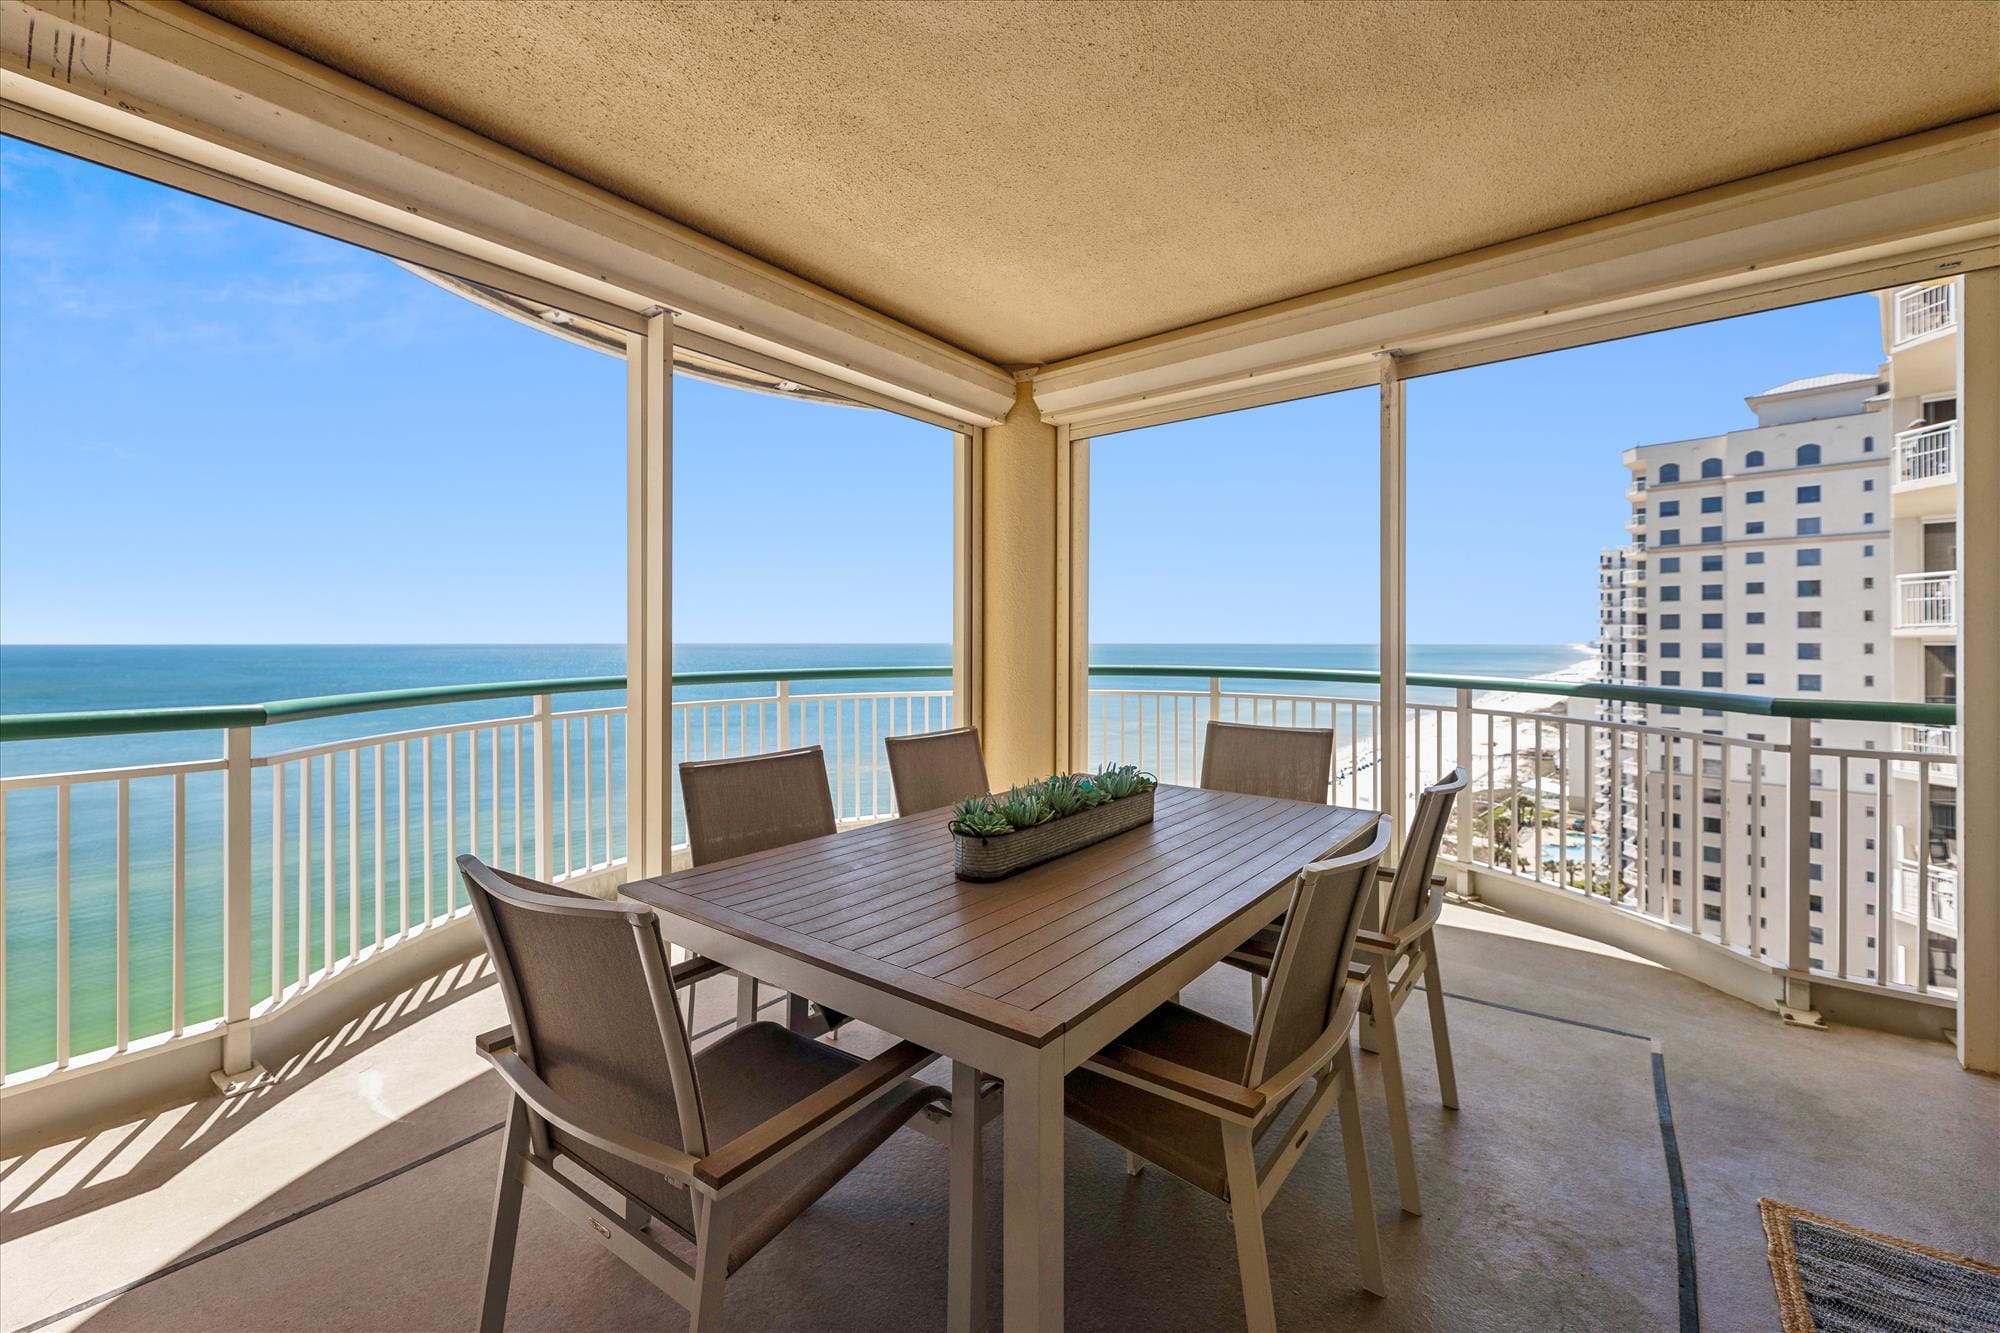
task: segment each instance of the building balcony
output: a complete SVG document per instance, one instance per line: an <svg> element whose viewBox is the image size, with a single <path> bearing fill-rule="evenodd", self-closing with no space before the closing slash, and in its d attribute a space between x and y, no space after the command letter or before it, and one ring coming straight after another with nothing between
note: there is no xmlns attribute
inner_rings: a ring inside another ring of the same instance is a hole
<svg viewBox="0 0 2000 1333"><path fill-rule="evenodd" d="M1958 320L1955 282L1905 287L1894 294L1892 352L1924 340L1940 336L1956 329Z"/></svg>
<svg viewBox="0 0 2000 1333"><path fill-rule="evenodd" d="M1642 501L1647 491L1647 482L1644 477L1634 478L1628 488L1627 495L1628 500L1635 502Z"/></svg>
<svg viewBox="0 0 2000 1333"><path fill-rule="evenodd" d="M1921 875L1919 866L1911 859L1898 862L1895 879L1894 912L1900 920L1915 922L1921 896L1919 890L1920 880L1927 885L1929 905L1928 930L1956 937L1958 929L1958 875L1955 867L1932 864Z"/></svg>
<svg viewBox="0 0 2000 1333"><path fill-rule="evenodd" d="M1955 572L1929 572L1898 576L1896 581L1894 630L1897 635L1916 637L1948 637L1955 634L1957 625L1957 578Z"/></svg>
<svg viewBox="0 0 2000 1333"><path fill-rule="evenodd" d="M1645 571L1641 569L1628 568L1620 572L1620 581L1623 586L1634 587L1641 585L1645 580Z"/></svg>
<svg viewBox="0 0 2000 1333"><path fill-rule="evenodd" d="M1647 520L1647 510L1643 508L1635 508L1628 517L1624 526L1629 533L1637 534L1645 531Z"/></svg>
<svg viewBox="0 0 2000 1333"><path fill-rule="evenodd" d="M1906 430L1896 435L1892 474L1892 512L1900 518L1923 518L1953 514L1956 510L1959 455L1961 435L1959 422L1951 421Z"/></svg>
<svg viewBox="0 0 2000 1333"><path fill-rule="evenodd" d="M1914 782L1927 776L1931 782L1957 785L1957 727L1902 723L1897 726L1893 743L1895 749L1907 755L1916 755L1924 758L1905 758L1894 761L1893 770L1896 777Z"/></svg>

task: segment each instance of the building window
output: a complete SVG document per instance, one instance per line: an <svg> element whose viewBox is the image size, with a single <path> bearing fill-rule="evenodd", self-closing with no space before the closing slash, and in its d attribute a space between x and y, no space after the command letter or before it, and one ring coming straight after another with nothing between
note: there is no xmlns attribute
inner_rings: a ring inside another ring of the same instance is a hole
<svg viewBox="0 0 2000 1333"><path fill-rule="evenodd" d="M1680 502L1676 500L1662 500L1657 502L1656 511L1658 517L1674 517L1680 514Z"/></svg>
<svg viewBox="0 0 2000 1333"><path fill-rule="evenodd" d="M1870 453L1874 452L1875 446L1874 436L1869 435L1863 437L1863 453Z"/></svg>
<svg viewBox="0 0 2000 1333"><path fill-rule="evenodd" d="M1658 562L1658 572L1664 574L1680 572L1680 557L1662 557Z"/></svg>
<svg viewBox="0 0 2000 1333"><path fill-rule="evenodd" d="M1799 611L1797 615L1797 627L1803 629L1817 629L1822 627L1823 613L1818 611Z"/></svg>
<svg viewBox="0 0 2000 1333"><path fill-rule="evenodd" d="M1720 659L1723 655L1723 645L1719 643L1703 643L1702 648L1702 658L1707 659Z"/></svg>
<svg viewBox="0 0 2000 1333"><path fill-rule="evenodd" d="M1875 548L1873 544L1864 544L1862 551L1864 558L1869 557L1873 557L1875 553ZM1872 514L1870 517L1872 521Z"/></svg>
<svg viewBox="0 0 2000 1333"><path fill-rule="evenodd" d="M1806 444L1798 448L1795 458L1796 466L1811 466L1821 464L1821 447L1817 444Z"/></svg>
<svg viewBox="0 0 2000 1333"><path fill-rule="evenodd" d="M1703 613L1701 619L1701 627L1705 630L1719 630L1723 628L1723 615L1719 613Z"/></svg>
<svg viewBox="0 0 2000 1333"><path fill-rule="evenodd" d="M1680 478L1680 470L1678 464L1668 463L1661 466L1657 480L1661 483L1671 483L1678 482Z"/></svg>
<svg viewBox="0 0 2000 1333"><path fill-rule="evenodd" d="M1680 644L1676 642L1664 642L1659 645L1660 655L1664 658L1680 658Z"/></svg>
<svg viewBox="0 0 2000 1333"><path fill-rule="evenodd" d="M1745 620L1746 625L1761 625L1765 623L1766 612L1758 611L1746 612Z"/></svg>
<svg viewBox="0 0 2000 1333"><path fill-rule="evenodd" d="M1796 520L1796 535L1819 535L1821 531L1821 519L1816 516L1811 517L1801 517Z"/></svg>
<svg viewBox="0 0 2000 1333"><path fill-rule="evenodd" d="M1799 503L1815 503L1821 500L1821 487L1817 485L1804 485L1797 487L1795 499Z"/></svg>
<svg viewBox="0 0 2000 1333"><path fill-rule="evenodd" d="M1796 553L1796 565L1801 566L1817 566L1821 564L1821 552L1819 548L1799 548Z"/></svg>
<svg viewBox="0 0 2000 1333"><path fill-rule="evenodd" d="M1673 630L1680 628L1680 617L1678 613L1662 613L1659 624L1662 630Z"/></svg>
<svg viewBox="0 0 2000 1333"><path fill-rule="evenodd" d="M1760 641L1746 643L1745 647L1746 655L1764 655L1765 651L1765 644Z"/></svg>
<svg viewBox="0 0 2000 1333"><path fill-rule="evenodd" d="M1676 671L1661 671L1661 685L1670 687L1678 686L1680 682L1680 673Z"/></svg>
<svg viewBox="0 0 2000 1333"><path fill-rule="evenodd" d="M1821 595L1821 584L1819 580L1798 580L1796 587L1796 595L1800 597L1817 597Z"/></svg>
<svg viewBox="0 0 2000 1333"><path fill-rule="evenodd" d="M1723 672L1703 672L1702 677L1702 684L1704 688L1721 688L1723 684Z"/></svg>
<svg viewBox="0 0 2000 1333"><path fill-rule="evenodd" d="M1765 592L1765 585L1760 581L1753 581L1745 584L1745 593L1748 595L1759 595Z"/></svg>
<svg viewBox="0 0 2000 1333"><path fill-rule="evenodd" d="M1800 674L1797 678L1797 689L1801 692L1820 692L1822 688L1822 677L1817 674Z"/></svg>
<svg viewBox="0 0 2000 1333"><path fill-rule="evenodd" d="M1868 687L1872 688L1875 684L1875 677L1872 675L1864 675L1864 687Z"/></svg>
<svg viewBox="0 0 2000 1333"><path fill-rule="evenodd" d="M1709 496L1701 498L1700 505L1700 512L1704 514L1722 513L1722 498L1718 496Z"/></svg>
<svg viewBox="0 0 2000 1333"><path fill-rule="evenodd" d="M1871 477L1863 480L1863 484L1862 488L1864 492L1872 492L1874 489L1874 481Z"/></svg>
<svg viewBox="0 0 2000 1333"><path fill-rule="evenodd" d="M1745 498L1745 504L1760 504L1764 502L1765 498L1765 493L1762 489L1746 491Z"/></svg>
<svg viewBox="0 0 2000 1333"><path fill-rule="evenodd" d="M1746 553L1745 558L1745 563L1753 565L1764 563L1765 559L1764 551L1751 551Z"/></svg>
<svg viewBox="0 0 2000 1333"><path fill-rule="evenodd" d="M1862 518L1863 526L1869 526L1873 524L1875 520L1875 516L1873 511L1864 511ZM1864 553L1872 554L1872 546Z"/></svg>
<svg viewBox="0 0 2000 1333"><path fill-rule="evenodd" d="M1670 585L1661 588L1660 597L1663 602L1676 602L1680 600L1680 588L1676 585Z"/></svg>
<svg viewBox="0 0 2000 1333"><path fill-rule="evenodd" d="M1723 564L1723 557L1719 554L1704 555L1701 559L1701 572L1718 572L1722 570Z"/></svg>
<svg viewBox="0 0 2000 1333"><path fill-rule="evenodd" d="M1746 468L1760 467L1764 465L1765 459L1764 453L1759 450L1753 450L1746 453L1744 464Z"/></svg>
<svg viewBox="0 0 2000 1333"><path fill-rule="evenodd" d="M1797 657L1801 660L1821 660L1821 644L1817 642L1802 642L1797 645Z"/></svg>
<svg viewBox="0 0 2000 1333"><path fill-rule="evenodd" d="M1722 460L1715 458L1710 458L1702 461L1700 467L1700 476L1705 479L1721 477L1723 470Z"/></svg>
<svg viewBox="0 0 2000 1333"><path fill-rule="evenodd" d="M1722 542L1723 538L1723 530L1720 525L1714 526L1705 526L1700 529L1701 535L1700 540L1704 543Z"/></svg>
<svg viewBox="0 0 2000 1333"><path fill-rule="evenodd" d="M1762 535L1765 531L1765 525L1763 521L1747 521L1745 527L1745 536Z"/></svg>
<svg viewBox="0 0 2000 1333"><path fill-rule="evenodd" d="M1703 601L1719 601L1723 599L1723 585L1719 584L1702 584L1701 595Z"/></svg>
<svg viewBox="0 0 2000 1333"><path fill-rule="evenodd" d="M1875 579L1871 576L1864 576L1862 580L1862 586L1863 590L1872 590L1875 585Z"/></svg>
<svg viewBox="0 0 2000 1333"><path fill-rule="evenodd" d="M1764 685L1766 676L1762 673L1747 673L1746 678L1746 684L1751 685ZM1758 736L1752 736L1751 739L1762 739Z"/></svg>
<svg viewBox="0 0 2000 1333"><path fill-rule="evenodd" d="M1658 544L1662 546L1675 546L1680 544L1679 530L1675 529L1664 530L1658 534Z"/></svg>

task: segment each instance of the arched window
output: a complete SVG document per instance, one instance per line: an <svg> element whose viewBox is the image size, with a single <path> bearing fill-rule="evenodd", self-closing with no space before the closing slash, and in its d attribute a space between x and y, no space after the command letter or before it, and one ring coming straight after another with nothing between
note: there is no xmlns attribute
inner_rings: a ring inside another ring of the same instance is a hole
<svg viewBox="0 0 2000 1333"><path fill-rule="evenodd" d="M1680 470L1677 464L1668 463L1660 467L1657 480L1661 483L1673 483L1680 481Z"/></svg>
<svg viewBox="0 0 2000 1333"><path fill-rule="evenodd" d="M1801 466L1818 465L1821 461L1821 447L1817 444L1808 444L1798 447L1796 458L1796 465Z"/></svg>
<svg viewBox="0 0 2000 1333"><path fill-rule="evenodd" d="M1746 468L1762 467L1765 462L1765 454L1759 450L1753 450L1746 454L1744 464Z"/></svg>
<svg viewBox="0 0 2000 1333"><path fill-rule="evenodd" d="M1722 475L1723 468L1721 459L1712 458L1701 461L1700 476L1705 479L1718 477Z"/></svg>

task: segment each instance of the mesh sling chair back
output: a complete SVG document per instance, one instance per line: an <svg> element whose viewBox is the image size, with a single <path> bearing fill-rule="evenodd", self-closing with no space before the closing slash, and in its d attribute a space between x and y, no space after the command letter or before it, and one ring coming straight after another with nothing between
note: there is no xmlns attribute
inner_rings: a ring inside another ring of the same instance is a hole
<svg viewBox="0 0 2000 1333"><path fill-rule="evenodd" d="M1365 925L1360 934L1356 973L1368 986L1361 1029L1362 1048L1380 1055L1402 1210L1420 1215L1421 1203L1395 1017L1421 980L1426 991L1442 1105L1456 1110L1458 1101L1434 927L1443 909L1445 881L1434 872L1441 842L1457 798L1468 786L1467 770L1459 768L1421 793L1409 837L1397 866L1378 870L1378 880L1387 880L1387 896L1379 930ZM1259 934L1226 961L1251 973L1253 984L1271 970L1273 954L1266 934Z"/></svg>
<svg viewBox="0 0 2000 1333"><path fill-rule="evenodd" d="M1336 733L1330 729L1291 728L1210 721L1206 727L1199 785L1205 789L1322 803L1326 801Z"/></svg>
<svg viewBox="0 0 2000 1333"><path fill-rule="evenodd" d="M523 1193L533 1188L687 1309L697 1330L720 1328L728 1277L925 1106L945 1099L944 1090L911 1080L935 1055L906 1041L868 1062L768 1022L735 1029L698 1053L691 1050L655 916L644 908L582 897L497 872L467 854L457 860L497 974L510 1026L481 1036L477 1045L510 1090L481 1315L482 1330L503 1327ZM657 1222L694 1246L690 1262L650 1229ZM618 1202L610 1206L572 1177L578 1169Z"/></svg>
<svg viewBox="0 0 2000 1333"><path fill-rule="evenodd" d="M1072 1073L1066 1083L1066 1113L1080 1124L1228 1203L1235 1231L1247 1321L1252 1330L1271 1330L1275 1322L1262 1215L1337 1101L1348 1175L1353 1227L1364 1288L1382 1295L1384 1283L1349 1041L1360 1011L1364 984L1350 972L1371 881L1389 840L1389 823L1381 820L1369 845L1349 855L1309 865L1299 872L1254 1030L1249 1033L1173 1002L1162 1005ZM1256 1148L1309 1080L1314 1088L1261 1165Z"/></svg>
<svg viewBox="0 0 2000 1333"><path fill-rule="evenodd" d="M884 742L898 813L911 814L951 805L966 797L985 794L990 790L978 730L970 727L905 736L884 737Z"/></svg>
<svg viewBox="0 0 2000 1333"><path fill-rule="evenodd" d="M837 823L823 750L818 745L743 757L684 762L679 767L691 863L696 866L757 853L837 832ZM787 1006L787 1026L813 1036L839 1027L843 1016L810 1007L804 997L791 996ZM742 1027L754 1022L758 1006L758 981L739 973L736 1022Z"/></svg>

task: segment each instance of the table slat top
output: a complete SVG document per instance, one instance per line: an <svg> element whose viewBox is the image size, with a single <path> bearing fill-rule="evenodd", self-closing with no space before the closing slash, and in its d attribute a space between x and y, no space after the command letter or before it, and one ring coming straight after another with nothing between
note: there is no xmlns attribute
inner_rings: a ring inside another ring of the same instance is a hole
<svg viewBox="0 0 2000 1333"><path fill-rule="evenodd" d="M626 897L779 951L1038 1046L1047 1043L1283 884L1305 863L1350 848L1371 832L1378 815L1371 811L1162 785L1154 822L995 883L962 882L953 875L953 845L945 809L922 812L716 864L625 885Z"/></svg>

